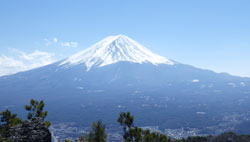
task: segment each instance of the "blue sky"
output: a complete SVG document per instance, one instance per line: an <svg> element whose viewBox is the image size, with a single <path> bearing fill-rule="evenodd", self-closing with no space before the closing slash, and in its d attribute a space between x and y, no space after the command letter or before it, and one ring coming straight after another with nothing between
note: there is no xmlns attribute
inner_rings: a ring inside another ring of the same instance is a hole
<svg viewBox="0 0 250 142"><path fill-rule="evenodd" d="M25 70L55 61L66 57L86 48L105 37L110 35L123 34L129 36L154 52L166 57L182 63L193 65L197 67L213 70L217 72L227 72L234 75L246 76L250 76L250 0L143 0L62 0L2 0L0 3L0 74L7 74L15 72L20 69Z"/></svg>

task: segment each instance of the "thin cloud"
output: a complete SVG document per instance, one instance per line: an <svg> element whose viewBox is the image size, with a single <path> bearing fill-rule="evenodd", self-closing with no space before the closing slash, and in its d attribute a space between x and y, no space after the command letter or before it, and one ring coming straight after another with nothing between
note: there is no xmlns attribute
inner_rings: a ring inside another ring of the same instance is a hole
<svg viewBox="0 0 250 142"><path fill-rule="evenodd" d="M44 40L45 42L45 46L49 47L47 46L65 47L75 47L73 48L78 47L78 42L70 41L60 41L58 38L54 37L53 39L49 39L45 38Z"/></svg>
<svg viewBox="0 0 250 142"><path fill-rule="evenodd" d="M56 43L58 42L58 38L53 38L53 42Z"/></svg>
<svg viewBox="0 0 250 142"><path fill-rule="evenodd" d="M12 50L14 55L13 56L9 56L1 55L0 58L0 76L13 74L21 71L25 71L39 67L50 64L56 61L54 57L54 54L37 50L33 52L29 53L24 52L16 49L14 49Z"/></svg>
<svg viewBox="0 0 250 142"><path fill-rule="evenodd" d="M66 47L78 47L78 43L76 42L63 42L62 41L61 46Z"/></svg>

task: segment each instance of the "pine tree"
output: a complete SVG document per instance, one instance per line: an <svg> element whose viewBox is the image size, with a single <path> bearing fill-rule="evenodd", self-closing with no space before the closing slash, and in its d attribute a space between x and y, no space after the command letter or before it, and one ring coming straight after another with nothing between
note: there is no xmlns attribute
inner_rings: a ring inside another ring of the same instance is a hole
<svg viewBox="0 0 250 142"><path fill-rule="evenodd" d="M133 123L134 119L134 118L129 112L123 113L125 112L121 112L119 117L117 121L119 122L121 126L123 126L124 133L123 137L125 142L169 142L170 140L167 136L157 132L150 132L150 130L143 130L142 128L136 127L135 127Z"/></svg>
<svg viewBox="0 0 250 142"><path fill-rule="evenodd" d="M132 138L132 141L135 142L142 142L143 138L142 132L143 134L143 129L138 127L132 127L134 128L130 128L129 132Z"/></svg>
<svg viewBox="0 0 250 142"><path fill-rule="evenodd" d="M6 111L0 112L0 117L1 115L0 122L0 136L4 138L8 138L10 136L9 131L11 127L21 123L22 121L19 117L18 119L16 114L12 114L10 110L9 112L8 108Z"/></svg>
<svg viewBox="0 0 250 142"><path fill-rule="evenodd" d="M88 135L88 141L91 142L106 142L107 140L107 135L105 131L105 126L101 121L96 121L98 122L94 122L92 125L92 129L91 131Z"/></svg>
<svg viewBox="0 0 250 142"><path fill-rule="evenodd" d="M123 112L121 113L120 114L120 115L117 121L118 122L119 122L122 127L123 125L123 130L124 132L123 137L125 141L126 142L131 142L132 140L132 136L130 132L130 128L134 127L133 126L134 117L129 113L131 112Z"/></svg>
<svg viewBox="0 0 250 142"><path fill-rule="evenodd" d="M25 108L28 112L27 119L31 121L35 121L40 120L45 122L44 123L44 125L48 127L50 126L50 122L46 121L44 121L45 119L48 113L48 112L43 110L45 105L46 104L42 101L38 101L33 99L30 100L30 105L25 105Z"/></svg>

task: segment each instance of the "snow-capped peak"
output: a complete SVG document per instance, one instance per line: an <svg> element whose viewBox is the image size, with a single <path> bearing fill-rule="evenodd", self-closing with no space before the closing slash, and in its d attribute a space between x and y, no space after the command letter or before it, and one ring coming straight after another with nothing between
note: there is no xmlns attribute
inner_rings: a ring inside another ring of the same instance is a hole
<svg viewBox="0 0 250 142"><path fill-rule="evenodd" d="M122 61L124 61L136 63L151 63L155 65L160 64L168 64L173 66L174 62L154 53L149 50L130 38L126 36L122 35L119 35L115 36L110 36L102 40L90 47L70 57L63 61L60 65L64 65L68 66L80 64L85 64L88 70L95 66L96 67L100 67Z"/></svg>

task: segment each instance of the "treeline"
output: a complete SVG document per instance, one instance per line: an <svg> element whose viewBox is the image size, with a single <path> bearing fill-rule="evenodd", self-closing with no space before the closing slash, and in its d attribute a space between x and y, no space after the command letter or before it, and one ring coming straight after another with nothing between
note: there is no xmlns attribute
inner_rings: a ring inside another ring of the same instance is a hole
<svg viewBox="0 0 250 142"><path fill-rule="evenodd" d="M49 112L43 110L45 105L43 101L38 101L32 99L29 104L24 107L27 112L27 119L23 120L19 118L8 109L0 113L0 142L51 142L51 134L49 130L51 123L45 120L45 119ZM123 141L126 142L250 142L250 135L237 135L231 132L226 133L216 136L200 136L190 137L183 139L175 139L171 138L166 135L159 132L151 132L153 131L143 129L134 125L134 117L128 112L121 112L117 120L117 121L121 126L123 130ZM107 135L105 125L100 121L92 123L90 132L81 136L73 142L107 142ZM61 142L70 142L72 141L67 139Z"/></svg>
<svg viewBox="0 0 250 142"><path fill-rule="evenodd" d="M131 112L121 112L117 121L122 127L123 129L123 138L124 142L170 142L170 138L169 137L158 132L152 132L148 130L145 130L136 126L134 126L134 117L129 113ZM81 142L107 142L107 135L105 131L105 125L100 121L96 122L95 121L92 125L91 130L88 134L83 135L78 139L74 141ZM70 142L70 140L66 140L66 142Z"/></svg>

